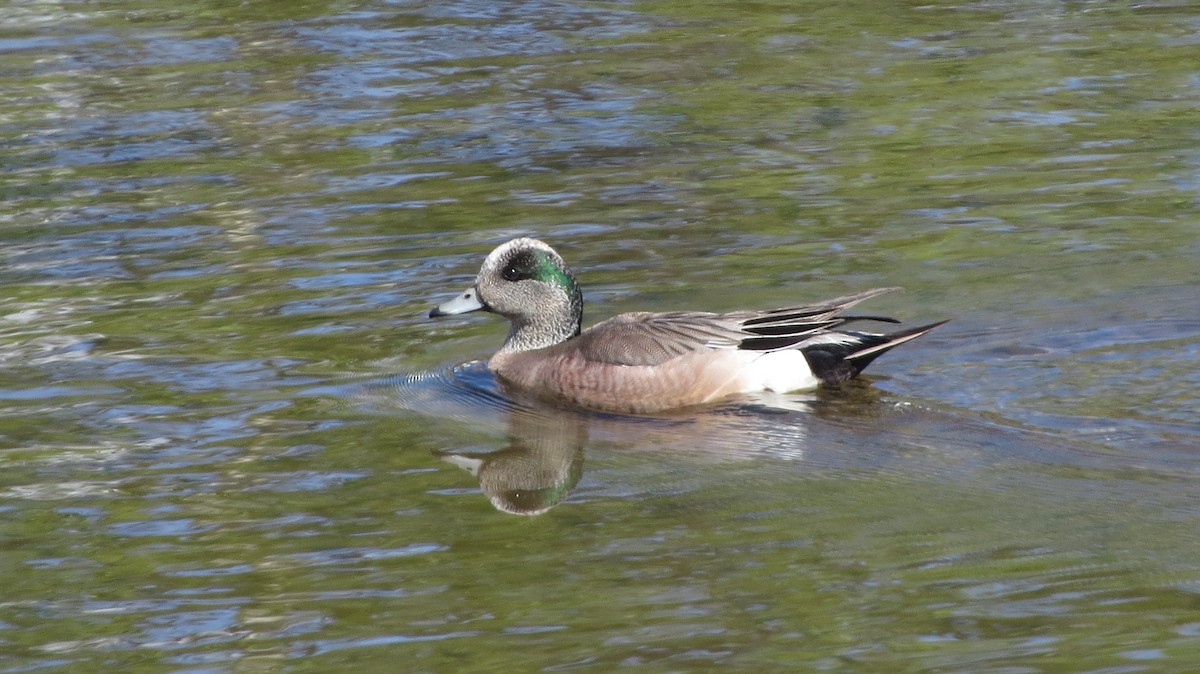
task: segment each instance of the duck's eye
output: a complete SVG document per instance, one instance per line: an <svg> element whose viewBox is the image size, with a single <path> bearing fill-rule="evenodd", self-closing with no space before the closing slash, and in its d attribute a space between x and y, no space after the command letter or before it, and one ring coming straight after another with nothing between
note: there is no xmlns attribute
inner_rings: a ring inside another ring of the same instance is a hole
<svg viewBox="0 0 1200 674"><path fill-rule="evenodd" d="M507 281L514 282L521 280L522 274L520 270L514 265L510 265L503 270L502 275Z"/></svg>

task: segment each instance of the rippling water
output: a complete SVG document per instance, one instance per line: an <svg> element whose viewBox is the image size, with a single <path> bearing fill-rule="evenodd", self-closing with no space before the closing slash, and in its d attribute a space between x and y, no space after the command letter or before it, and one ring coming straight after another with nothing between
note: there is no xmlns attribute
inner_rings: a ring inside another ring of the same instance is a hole
<svg viewBox="0 0 1200 674"><path fill-rule="evenodd" d="M1186 3L768 3L394 2L168 6L143 0L99 4L14 1L0 11L1 270L0 340L0 671L395 671L586 670L1191 671L1199 659L1200 314L1196 313L1200 14ZM871 311L949 325L880 359L866 379L833 391L755 397L654 417L585 414L519 398L500 388L479 362L500 344L507 327L489 315L429 323L424 313L465 285L494 244L525 233L548 239L573 265L584 287L588 322L627 310L769 308L898 283L908 292L871 301Z"/></svg>

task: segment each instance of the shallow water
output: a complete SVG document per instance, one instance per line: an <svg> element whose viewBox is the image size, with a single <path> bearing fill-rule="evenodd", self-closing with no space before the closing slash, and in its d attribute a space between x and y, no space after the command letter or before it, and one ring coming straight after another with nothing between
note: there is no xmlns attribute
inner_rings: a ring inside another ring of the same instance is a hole
<svg viewBox="0 0 1200 674"><path fill-rule="evenodd" d="M0 333L0 671L395 671L583 670L898 671L1191 671L1200 656L1200 313L1197 308L1200 14L1186 3L585 3L535 2L202 4L13 2L0 11L3 276ZM907 292L872 300L868 309L914 322L953 321L879 360L864 380L834 391L762 396L647 419L563 411L505 394L476 361L497 348L506 328L493 316L428 321L424 312L466 286L493 245L525 233L550 240L584 283L588 322L627 310L768 308L899 283Z"/></svg>

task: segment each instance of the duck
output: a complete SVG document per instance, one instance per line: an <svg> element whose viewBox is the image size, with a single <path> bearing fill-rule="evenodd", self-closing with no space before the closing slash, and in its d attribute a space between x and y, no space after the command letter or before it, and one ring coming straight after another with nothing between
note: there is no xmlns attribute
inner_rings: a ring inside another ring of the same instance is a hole
<svg viewBox="0 0 1200 674"><path fill-rule="evenodd" d="M583 298L576 277L560 255L540 239L524 237L507 241L487 254L471 288L428 311L431 318L485 311L507 318L511 324L503 345L488 359L487 368L506 386L573 407L623 414L651 414L712 403L734 396L769 391L783 393L839 384L857 376L877 357L898 346L922 336L947 321L885 333L848 329L846 324L866 322L900 323L891 317L842 313L859 303L900 288L881 286L809 305L719 313L688 311L622 313L583 330Z"/></svg>

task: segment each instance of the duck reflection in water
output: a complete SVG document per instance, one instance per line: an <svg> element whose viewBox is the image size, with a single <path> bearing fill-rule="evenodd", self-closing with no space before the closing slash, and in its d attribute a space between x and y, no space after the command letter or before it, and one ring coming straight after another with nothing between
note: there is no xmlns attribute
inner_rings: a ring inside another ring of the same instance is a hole
<svg viewBox="0 0 1200 674"><path fill-rule="evenodd" d="M812 395L765 395L726 405L654 416L631 416L594 412L558 407L495 381L492 395L502 393L507 426L507 446L492 452L453 449L433 450L436 456L471 473L495 508L506 513L531 516L543 514L566 500L583 475L585 446L637 450L652 448L657 457L692 463L728 462L766 456L794 460L803 458L805 433L802 414L811 412ZM455 376L463 376L474 367L456 369Z"/></svg>
<svg viewBox="0 0 1200 674"><path fill-rule="evenodd" d="M591 485L586 500L604 499L606 490L623 496L640 487L656 490L655 480L668 479L674 484L701 464L730 464L747 461L802 462L805 466L842 465L882 465L897 459L883 447L873 452L870 419L904 407L882 404L882 392L864 380L853 380L833 389L787 394L748 394L728 402L651 415L627 415L580 410L556 405L504 384L479 361L445 369L420 372L380 381L357 390L356 397L370 409L392 411L401 407L473 430L458 442L447 435L433 455L472 474L491 503L502 512L527 516L540 515L567 501L582 479L586 452L598 453L608 461L638 455L646 457L646 463L635 462L634 482ZM498 449L481 452L478 431L494 439L484 443ZM809 438L813 430L832 437ZM853 443L853 451L845 451L845 442ZM865 437L853 429L867 428ZM647 470L657 476L647 482Z"/></svg>

